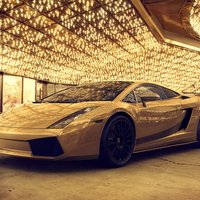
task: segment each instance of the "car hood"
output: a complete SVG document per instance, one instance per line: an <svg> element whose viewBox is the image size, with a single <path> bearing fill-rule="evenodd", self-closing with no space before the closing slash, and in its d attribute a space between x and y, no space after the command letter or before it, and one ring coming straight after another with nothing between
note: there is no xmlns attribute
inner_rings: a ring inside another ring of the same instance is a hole
<svg viewBox="0 0 200 200"><path fill-rule="evenodd" d="M19 106L17 106L5 112L0 115L0 127L17 128L27 128L31 129L35 128L39 129L42 128L46 128L57 121L75 112L84 108L98 106L102 106L100 105L105 104L105 102L84 102L80 103L74 103L76 104L68 103L31 103L23 104Z"/></svg>

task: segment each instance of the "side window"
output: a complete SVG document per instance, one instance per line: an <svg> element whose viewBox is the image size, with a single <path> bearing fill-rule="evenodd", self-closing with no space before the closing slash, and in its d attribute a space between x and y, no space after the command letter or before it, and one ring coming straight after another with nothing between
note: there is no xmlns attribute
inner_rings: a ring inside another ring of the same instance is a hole
<svg viewBox="0 0 200 200"><path fill-rule="evenodd" d="M137 103L134 93L133 89L123 100L123 102L132 103Z"/></svg>
<svg viewBox="0 0 200 200"><path fill-rule="evenodd" d="M152 91L148 90L148 87L138 86L140 87L135 88L135 91L134 89L138 103L139 103L143 102L141 100L141 95L144 93L150 92Z"/></svg>
<svg viewBox="0 0 200 200"><path fill-rule="evenodd" d="M151 92L156 93L160 96L160 100L168 99L167 98L167 97L163 91L159 87L153 86L148 85L150 86L143 86L141 85L137 87L136 86L135 91L134 89L137 99L138 103L139 103L143 102L141 100L141 96L144 92L145 93Z"/></svg>
<svg viewBox="0 0 200 200"><path fill-rule="evenodd" d="M178 93L171 90L163 87L162 89L163 89L168 98L172 98L175 97L180 95Z"/></svg>

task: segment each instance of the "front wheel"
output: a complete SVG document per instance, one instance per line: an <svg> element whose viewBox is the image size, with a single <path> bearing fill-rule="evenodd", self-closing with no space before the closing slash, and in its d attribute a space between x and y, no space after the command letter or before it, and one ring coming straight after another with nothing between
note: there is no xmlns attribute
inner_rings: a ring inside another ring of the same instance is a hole
<svg viewBox="0 0 200 200"><path fill-rule="evenodd" d="M118 115L116 115L107 123L103 131L101 139L100 148L100 161L104 163L105 165L113 167L118 167L122 166L128 162L132 155L135 143L135 133L133 125L130 121L129 119L124 116Z"/></svg>

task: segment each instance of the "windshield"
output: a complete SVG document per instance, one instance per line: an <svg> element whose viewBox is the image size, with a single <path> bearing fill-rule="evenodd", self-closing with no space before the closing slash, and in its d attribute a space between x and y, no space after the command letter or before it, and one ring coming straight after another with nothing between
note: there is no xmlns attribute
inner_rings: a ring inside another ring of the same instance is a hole
<svg viewBox="0 0 200 200"><path fill-rule="evenodd" d="M78 86L71 87L61 91L43 99L41 102L62 103L74 103L86 101L111 101L115 99L123 90L133 83L134 82L116 81L108 81L110 82L105 82L91 83L85 84Z"/></svg>

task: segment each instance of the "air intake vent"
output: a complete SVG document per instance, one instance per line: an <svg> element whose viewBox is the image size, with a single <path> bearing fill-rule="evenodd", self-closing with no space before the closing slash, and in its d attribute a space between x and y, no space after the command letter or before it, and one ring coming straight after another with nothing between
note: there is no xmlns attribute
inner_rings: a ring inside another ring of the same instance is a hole
<svg viewBox="0 0 200 200"><path fill-rule="evenodd" d="M30 140L29 142L32 152L33 155L39 156L43 156L56 157L64 153L62 148L57 138L55 137L48 137L50 138L45 138Z"/></svg>

